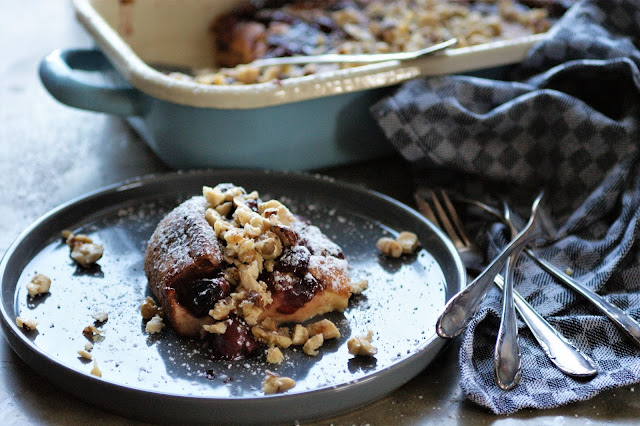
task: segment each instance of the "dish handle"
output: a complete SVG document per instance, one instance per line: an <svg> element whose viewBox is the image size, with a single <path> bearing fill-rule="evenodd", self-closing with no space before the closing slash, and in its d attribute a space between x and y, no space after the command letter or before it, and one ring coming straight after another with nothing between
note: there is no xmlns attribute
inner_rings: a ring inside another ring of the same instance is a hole
<svg viewBox="0 0 640 426"><path fill-rule="evenodd" d="M69 106L87 110L123 116L142 116L148 108L148 97L134 87L115 87L107 83L109 78L108 74L116 72L113 66L100 50L92 49L68 49L66 50L55 50L42 60L39 67L39 76L44 86L55 99ZM87 72L95 73L102 76L103 82L98 82L96 78L90 78Z"/></svg>

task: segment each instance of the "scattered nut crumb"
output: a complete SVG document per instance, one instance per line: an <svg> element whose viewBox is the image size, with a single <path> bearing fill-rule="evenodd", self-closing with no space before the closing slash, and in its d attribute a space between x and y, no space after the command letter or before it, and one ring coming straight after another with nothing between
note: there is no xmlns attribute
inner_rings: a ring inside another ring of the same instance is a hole
<svg viewBox="0 0 640 426"><path fill-rule="evenodd" d="M105 332L102 332L104 331L98 329L93 325L89 325L84 328L82 334L88 339L94 342L96 342L101 340L104 338L100 335Z"/></svg>
<svg viewBox="0 0 640 426"><path fill-rule="evenodd" d="M48 293L50 289L51 281L48 277L43 274L37 273L26 286L30 297L34 297L41 294Z"/></svg>
<svg viewBox="0 0 640 426"><path fill-rule="evenodd" d="M205 325L204 324L203 329L209 333L218 334L223 334L225 333L227 329L227 325L223 322L219 322L214 324L209 325Z"/></svg>
<svg viewBox="0 0 640 426"><path fill-rule="evenodd" d="M387 256L395 258L399 258L403 252L402 248L397 241L391 238L387 237L382 237L377 241L376 246L381 253Z"/></svg>
<svg viewBox="0 0 640 426"><path fill-rule="evenodd" d="M388 237L382 237L376 242L376 246L381 253L389 257L398 258L403 254L412 254L419 245L419 242L416 234L408 231L402 231L396 239Z"/></svg>
<svg viewBox="0 0 640 426"><path fill-rule="evenodd" d="M80 357L85 359L90 360L92 359L92 354L85 350L80 349L82 350L78 350L77 352Z"/></svg>
<svg viewBox="0 0 640 426"><path fill-rule="evenodd" d="M91 369L90 374L91 374L98 377L102 377L102 373L100 369L98 368L96 360L94 360L93 364L93 368Z"/></svg>
<svg viewBox="0 0 640 426"><path fill-rule="evenodd" d="M348 340L347 345L349 353L353 355L360 356L372 356L377 353L377 349L372 344L373 331L369 330L367 336L361 336L352 338Z"/></svg>
<svg viewBox="0 0 640 426"><path fill-rule="evenodd" d="M351 282L350 285L350 291L352 295L362 294L361 293L368 288L368 281L366 280L360 280L362 281L355 282Z"/></svg>
<svg viewBox="0 0 640 426"><path fill-rule="evenodd" d="M145 330L147 333L152 334L158 333L162 330L165 325L162 319L159 315L156 315L148 321L146 325Z"/></svg>
<svg viewBox="0 0 640 426"><path fill-rule="evenodd" d="M85 350L87 351L91 351L93 348L93 344L89 342L87 342L84 347Z"/></svg>
<svg viewBox="0 0 640 426"><path fill-rule="evenodd" d="M327 319L324 319L317 322L310 324L306 327L308 331L310 336L314 336L320 334L322 334L324 340L335 338L339 338L341 335L334 323Z"/></svg>
<svg viewBox="0 0 640 426"><path fill-rule="evenodd" d="M292 339L292 344L297 346L304 345L307 341L309 337L309 332L306 327L300 324L296 324L293 332Z"/></svg>
<svg viewBox="0 0 640 426"><path fill-rule="evenodd" d="M71 258L84 267L89 267L102 257L104 250L102 245L94 243L92 239L86 235L82 234L70 234L66 240L71 250Z"/></svg>
<svg viewBox="0 0 640 426"><path fill-rule="evenodd" d="M157 315L162 316L162 309L157 306L153 298L147 296L145 300L142 304L140 308L141 316L142 314L143 319L148 320L152 318Z"/></svg>
<svg viewBox="0 0 640 426"><path fill-rule="evenodd" d="M567 267L565 271L565 274L569 276L573 276L574 274L574 270L572 268L568 267Z"/></svg>
<svg viewBox="0 0 640 426"><path fill-rule="evenodd" d="M94 319L95 321L99 323L103 323L107 321L108 319L108 313L104 312L98 312L91 315Z"/></svg>
<svg viewBox="0 0 640 426"><path fill-rule="evenodd" d="M293 379L286 377L282 377L277 374L267 370L266 373L267 375L265 379L262 384L264 393L268 395L269 394L282 393L287 391L295 387L296 383Z"/></svg>
<svg viewBox="0 0 640 426"><path fill-rule="evenodd" d="M63 230L62 229L61 234L62 238L66 241L67 240L73 235L73 232L71 230L67 229Z"/></svg>
<svg viewBox="0 0 640 426"><path fill-rule="evenodd" d="M284 360L284 356L280 349L277 347L273 346L269 348L268 348L266 353L266 360L268 363L275 364L281 364Z"/></svg>
<svg viewBox="0 0 640 426"><path fill-rule="evenodd" d="M306 355L313 356L317 356L319 353L318 349L321 347L324 342L323 334L318 334L309 338L303 346L303 351Z"/></svg>
<svg viewBox="0 0 640 426"><path fill-rule="evenodd" d="M35 320L31 318L27 318L19 316L16 319L16 324L20 327L27 331L32 331L37 329L38 321Z"/></svg>

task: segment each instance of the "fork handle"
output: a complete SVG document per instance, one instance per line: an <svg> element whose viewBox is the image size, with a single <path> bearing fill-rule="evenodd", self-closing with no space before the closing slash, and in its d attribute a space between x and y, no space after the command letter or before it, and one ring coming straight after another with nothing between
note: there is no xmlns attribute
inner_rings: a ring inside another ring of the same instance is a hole
<svg viewBox="0 0 640 426"><path fill-rule="evenodd" d="M592 303L628 336L636 345L640 346L640 326L635 320L622 310L605 299L601 296L567 275L550 263L539 257L530 249L526 249L525 253L543 269L562 282L573 289Z"/></svg>
<svg viewBox="0 0 640 426"><path fill-rule="evenodd" d="M538 343L549 359L559 370L568 375L578 377L590 377L597 374L597 367L594 361L587 355L573 345L555 329L516 291L514 291L514 302L517 310L520 316L531 332ZM494 280L494 284L501 289L503 288L504 278L498 274Z"/></svg>
<svg viewBox="0 0 640 426"><path fill-rule="evenodd" d="M505 265L505 271L503 293L502 314L494 351L494 372L497 384L503 390L509 390L515 387L520 381L522 373L521 366L521 355L520 346L518 340L518 332L516 318L513 286L515 265L519 257L522 250L518 250L508 259Z"/></svg>

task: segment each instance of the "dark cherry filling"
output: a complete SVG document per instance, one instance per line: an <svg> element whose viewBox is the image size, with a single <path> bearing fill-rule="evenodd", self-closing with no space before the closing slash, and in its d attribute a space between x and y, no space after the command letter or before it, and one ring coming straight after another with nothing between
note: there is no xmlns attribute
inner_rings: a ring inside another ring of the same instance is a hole
<svg viewBox="0 0 640 426"><path fill-rule="evenodd" d="M254 339L249 327L245 321L233 315L223 322L227 325L227 331L223 334L208 334L207 337L211 343L212 349L216 356L231 359L237 359L252 355L260 346L260 343Z"/></svg>
<svg viewBox="0 0 640 426"><path fill-rule="evenodd" d="M282 302L278 308L278 312L285 314L291 314L303 306L308 302L317 294L320 289L320 284L308 271L309 262L311 254L307 248L303 246L294 246L284 250L273 273L267 274L263 274L258 278L265 281L269 289L280 297Z"/></svg>
<svg viewBox="0 0 640 426"><path fill-rule="evenodd" d="M230 284L222 277L216 277L214 278L204 278L197 281L190 286L183 286L177 291L179 303L192 313L196 317L202 317L208 314L209 310L213 308L216 302L226 297L230 294L231 290Z"/></svg>

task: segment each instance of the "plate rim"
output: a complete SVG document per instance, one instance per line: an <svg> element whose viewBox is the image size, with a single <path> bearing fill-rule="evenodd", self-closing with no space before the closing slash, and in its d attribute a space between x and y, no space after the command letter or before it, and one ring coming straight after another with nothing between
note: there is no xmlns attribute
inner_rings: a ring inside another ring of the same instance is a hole
<svg viewBox="0 0 640 426"><path fill-rule="evenodd" d="M386 393L374 392L375 396L367 398L358 404L315 413L301 419L307 421L326 418L359 408L383 397L413 378L439 354L448 342L434 333L424 342L424 348L379 371L369 373L357 379L321 389L313 389L295 393L244 397L225 396L217 397L190 395L157 391L106 381L71 368L49 356L24 334L9 316L4 303L4 294L9 291L8 286L12 285L12 294L15 295L16 285L5 282L5 275L18 249L27 237L52 218L71 210L80 203L88 203L93 199L128 191L165 181L204 179L209 176L229 176L229 181L235 176L275 176L282 179L299 179L334 186L388 203L420 219L441 242L452 259L458 282L446 284L447 295L445 302L466 283L466 271L455 247L444 233L413 208L389 196L362 186L324 175L293 171L281 171L254 169L200 169L196 170L153 173L131 178L87 192L55 207L38 218L14 240L0 260L0 316L0 322L5 338L14 352L37 373L44 376L55 386L60 387L89 403L124 416L146 420L168 419L139 412L141 404L135 404L136 411L132 412L124 407L120 409L97 402L91 394L106 394L105 388L111 393L141 393L147 399L167 399L179 405L207 405L215 403L233 408L237 405L252 404L256 406L268 404L272 401L286 401L287 406L316 394L321 399L327 395L365 388L369 381L381 381L381 376L399 377ZM71 382L78 382L90 388L77 390ZM55 379L64 374L70 383ZM408 370L410 374L398 374L398 370ZM130 201L140 198L128 197L120 201ZM43 370L42 365L49 367ZM269 422L277 419L270 418Z"/></svg>

